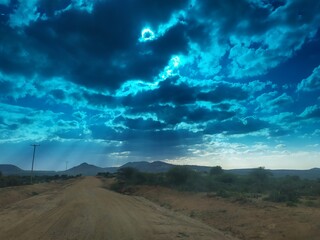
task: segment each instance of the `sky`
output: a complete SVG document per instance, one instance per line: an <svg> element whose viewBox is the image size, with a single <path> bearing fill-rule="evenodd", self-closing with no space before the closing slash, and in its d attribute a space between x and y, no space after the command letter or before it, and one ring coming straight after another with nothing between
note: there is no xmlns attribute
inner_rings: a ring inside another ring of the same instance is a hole
<svg viewBox="0 0 320 240"><path fill-rule="evenodd" d="M95 0L0 0L0 164L7 163L14 164L24 169L30 169L33 150L30 144L40 144L36 151L35 169L50 170L64 170L67 162L70 167L86 162L103 167L118 166L131 161L164 161L170 163L215 166L219 165L226 169L237 168L265 167L272 169L307 169L320 166L320 0L314 0Z"/></svg>

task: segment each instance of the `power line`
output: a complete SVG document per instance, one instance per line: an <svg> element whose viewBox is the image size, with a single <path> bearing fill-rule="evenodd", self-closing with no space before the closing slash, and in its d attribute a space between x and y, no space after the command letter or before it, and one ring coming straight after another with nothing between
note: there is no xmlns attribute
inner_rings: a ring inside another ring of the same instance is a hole
<svg viewBox="0 0 320 240"><path fill-rule="evenodd" d="M32 166L31 171L31 185L33 182L33 176L34 162L35 157L36 147L40 146L41 145L34 144L30 146L33 146L34 150L33 151Z"/></svg>

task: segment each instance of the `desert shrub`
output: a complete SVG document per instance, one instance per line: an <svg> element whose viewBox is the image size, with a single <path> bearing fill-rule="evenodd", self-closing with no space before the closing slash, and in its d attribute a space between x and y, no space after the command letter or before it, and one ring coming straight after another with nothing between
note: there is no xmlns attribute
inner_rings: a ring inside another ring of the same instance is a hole
<svg viewBox="0 0 320 240"><path fill-rule="evenodd" d="M290 201L286 203L286 206L291 207L296 207L297 205L297 203L295 202Z"/></svg>
<svg viewBox="0 0 320 240"><path fill-rule="evenodd" d="M20 185L21 181L21 179L19 179L19 176L11 175L6 178L6 182L7 186L16 186Z"/></svg>
<svg viewBox="0 0 320 240"><path fill-rule="evenodd" d="M318 204L314 201L309 200L305 202L304 205L308 207L317 207L320 205Z"/></svg>
<svg viewBox="0 0 320 240"><path fill-rule="evenodd" d="M299 182L299 184L298 188L301 189L300 192L302 195L307 196L320 196L320 182L312 180L308 180L304 179Z"/></svg>
<svg viewBox="0 0 320 240"><path fill-rule="evenodd" d="M216 167L212 167L210 170L209 174L212 175L219 175L223 173L224 172L222 168L220 167L222 166L214 166Z"/></svg>
<svg viewBox="0 0 320 240"><path fill-rule="evenodd" d="M113 183L112 183L110 187L110 189L117 192L121 192L125 187L126 186L125 182L121 181L117 181Z"/></svg>
<svg viewBox="0 0 320 240"><path fill-rule="evenodd" d="M285 178L287 179L282 179L279 181L278 182L278 187L277 185L276 189L272 190L269 195L266 199L267 200L275 202L294 202L294 203L298 202L300 197L301 197L301 193L299 191L299 187L298 189L297 184L295 184L289 179L293 179L291 178Z"/></svg>
<svg viewBox="0 0 320 240"><path fill-rule="evenodd" d="M242 193L234 193L232 197L234 198L233 202L237 202L242 204L247 203L248 203L252 202L251 198L250 200L251 196L248 196Z"/></svg>
<svg viewBox="0 0 320 240"><path fill-rule="evenodd" d="M109 178L113 178L115 175L109 172L99 172L98 171L97 176L102 177Z"/></svg>
<svg viewBox="0 0 320 240"><path fill-rule="evenodd" d="M121 168L117 171L118 177L119 178L125 180L132 180L134 176L138 170L134 168L130 167L124 167L126 168Z"/></svg>
<svg viewBox="0 0 320 240"><path fill-rule="evenodd" d="M229 192L225 190L222 189L217 192L217 196L224 198L228 198L231 197L231 196L230 192Z"/></svg>
<svg viewBox="0 0 320 240"><path fill-rule="evenodd" d="M161 173L143 173L145 178L145 180L144 184L153 185L167 185L165 174Z"/></svg>
<svg viewBox="0 0 320 240"><path fill-rule="evenodd" d="M270 201L275 202L286 202L287 200L287 196L286 196L279 191L275 190L276 191L271 191L273 192L269 193L268 197L267 197L264 199Z"/></svg>
<svg viewBox="0 0 320 240"><path fill-rule="evenodd" d="M237 176L233 174L225 173L219 175L215 178L216 180L216 181L227 184L232 184L236 183L237 180Z"/></svg>
<svg viewBox="0 0 320 240"><path fill-rule="evenodd" d="M195 172L191 169L189 167L183 166L177 166L172 168L166 173L166 176L167 180L170 185L182 185L186 183L188 179L189 178L193 176Z"/></svg>
<svg viewBox="0 0 320 240"><path fill-rule="evenodd" d="M216 192L222 190L227 190L229 191L235 188L237 188L236 186L237 178L235 175L231 174L223 173L224 174L214 175L209 175L206 179L206 183L207 191L214 191Z"/></svg>
<svg viewBox="0 0 320 240"><path fill-rule="evenodd" d="M6 176L1 176L0 179L0 187L6 187L15 186L26 185L30 184L30 176L10 175ZM72 178L78 177L79 176L65 175L61 175L50 176L45 175L41 176L34 176L33 179L33 183L38 183L49 182L55 180L66 180Z"/></svg>
<svg viewBox="0 0 320 240"><path fill-rule="evenodd" d="M276 202L298 203L301 196L320 196L320 180L307 180L294 176L290 176L278 178L272 176L271 172L261 167L254 170L246 175L237 175L224 172L219 166L213 167L209 173L203 173L197 172L186 166L177 166L172 168L167 173L144 173L132 168L121 168L116 175L119 183L113 187L116 189L126 186L138 184L157 185L172 187L179 190L188 191L215 192L217 196L226 197L233 197L243 203L253 196L267 195L264 200Z"/></svg>
<svg viewBox="0 0 320 240"><path fill-rule="evenodd" d="M206 180L206 185L207 191L214 192L216 192L222 189L225 189L226 188L225 184L221 183L223 182L217 181L216 177L214 177L210 175L209 175Z"/></svg>
<svg viewBox="0 0 320 240"><path fill-rule="evenodd" d="M250 172L246 178L247 190L250 192L254 192L261 193L266 191L269 189L270 189L271 184L271 180L270 179L272 175L272 174L270 171L266 170L262 167L258 167L260 168L255 169Z"/></svg>
<svg viewBox="0 0 320 240"><path fill-rule="evenodd" d="M126 182L128 184L145 184L147 181L148 180L147 175L146 173L143 173L134 168L130 167L126 167L118 170L117 175L118 179L119 179Z"/></svg>
<svg viewBox="0 0 320 240"><path fill-rule="evenodd" d="M198 172L193 171L189 176L186 181L185 184L184 183L180 189L184 190L200 192L203 192L208 190L207 185L207 178L204 176L203 176Z"/></svg>

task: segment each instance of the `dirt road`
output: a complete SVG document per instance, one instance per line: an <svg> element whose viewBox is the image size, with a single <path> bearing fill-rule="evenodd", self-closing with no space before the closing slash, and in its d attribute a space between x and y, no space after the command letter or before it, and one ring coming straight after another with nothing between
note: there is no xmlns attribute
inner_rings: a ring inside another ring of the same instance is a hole
<svg viewBox="0 0 320 240"><path fill-rule="evenodd" d="M0 208L0 239L4 239L8 240L13 239L33 240L40 239L47 240L52 239L67 240L75 239L80 240L84 239L93 240L111 240L115 239L119 240L170 239L206 239L211 240L215 239L222 240L232 238L191 218L179 214L162 208L143 198L122 195L105 189L101 187L101 181L93 177L88 177L77 181L66 187L46 192Z"/></svg>

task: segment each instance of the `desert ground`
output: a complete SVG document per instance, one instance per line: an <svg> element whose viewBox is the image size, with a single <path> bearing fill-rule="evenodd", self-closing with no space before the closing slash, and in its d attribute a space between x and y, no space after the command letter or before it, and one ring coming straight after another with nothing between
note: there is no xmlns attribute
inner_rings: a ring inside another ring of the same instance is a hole
<svg viewBox="0 0 320 240"><path fill-rule="evenodd" d="M285 204L275 203L264 201L260 199L231 198L227 199L216 196L214 193L200 193L180 192L172 189L161 187L140 186L129 189L128 194L142 196L152 201L173 211L184 214L193 218L201 221L222 231L230 233L239 239L274 240L316 240L320 239L320 198L313 199L312 206L307 206L311 201L305 199L296 206L290 207Z"/></svg>
<svg viewBox="0 0 320 240"><path fill-rule="evenodd" d="M179 212L170 210L140 196L129 196L113 192L105 188L102 180L94 177L87 177L79 179L61 182L37 184L30 186L24 186L0 189L0 239L11 240L15 239L32 240L42 239L47 240L53 239L62 240L81 239L100 240L134 240L153 239L158 240L181 239L214 240L235 239L227 234L196 219Z"/></svg>

